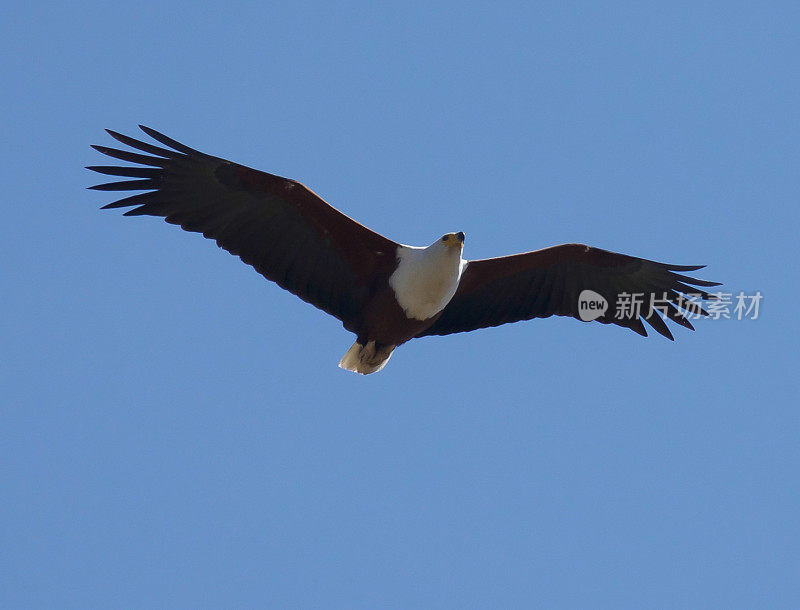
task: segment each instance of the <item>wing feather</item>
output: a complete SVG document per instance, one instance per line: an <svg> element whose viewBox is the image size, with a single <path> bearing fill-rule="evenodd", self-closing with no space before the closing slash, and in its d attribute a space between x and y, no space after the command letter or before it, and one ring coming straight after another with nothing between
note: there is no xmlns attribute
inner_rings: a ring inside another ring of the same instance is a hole
<svg viewBox="0 0 800 610"><path fill-rule="evenodd" d="M265 277L339 319L352 331L366 299L375 274L392 268L396 263L396 243L372 231L333 208L299 182L256 170L200 152L147 127L139 127L166 149L107 129L111 137L139 152L94 145L94 149L109 157L136 164L132 166L95 165L87 168L101 174L135 179L109 182L89 187L101 191L143 191L106 204L103 209L130 207L125 216L147 215L160 216L188 231L201 233L254 268Z"/></svg>
<svg viewBox="0 0 800 610"><path fill-rule="evenodd" d="M683 296L690 295L703 300L716 298L704 289L720 284L683 275L704 267L671 265L611 252L578 244L566 244L550 248L506 257L469 261L464 271L459 288L436 322L417 336L442 335L554 315L580 318L578 307L579 295L585 288L601 294L610 307L597 321L628 328L647 337L644 321L660 334L670 339L674 338L667 324L668 320L694 331L693 326L683 313L696 316L708 315L697 302L688 300ZM617 304L624 293L642 295L641 314L634 316L616 316ZM654 310L649 307L654 298L658 306Z"/></svg>

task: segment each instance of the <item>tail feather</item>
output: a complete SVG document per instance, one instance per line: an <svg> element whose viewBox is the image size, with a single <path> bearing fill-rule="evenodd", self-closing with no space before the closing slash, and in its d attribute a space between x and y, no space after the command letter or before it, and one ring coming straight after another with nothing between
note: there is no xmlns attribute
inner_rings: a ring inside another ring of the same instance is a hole
<svg viewBox="0 0 800 610"><path fill-rule="evenodd" d="M338 366L343 369L365 375L377 372L383 369L388 362L395 347L394 345L387 346L375 344L375 341L368 341L365 345L356 341L348 350L341 359Z"/></svg>

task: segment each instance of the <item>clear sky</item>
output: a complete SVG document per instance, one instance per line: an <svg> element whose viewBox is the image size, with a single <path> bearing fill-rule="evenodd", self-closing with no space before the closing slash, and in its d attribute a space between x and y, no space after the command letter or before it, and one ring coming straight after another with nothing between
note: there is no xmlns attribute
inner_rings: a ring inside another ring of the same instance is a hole
<svg viewBox="0 0 800 610"><path fill-rule="evenodd" d="M437 3L426 9L386 3L90 3L10 2L0 9L3 211L0 245L0 537L0 607L594 608L798 608L800 603L797 230L800 223L800 9L796 2ZM210 242L152 218L122 218L119 211L99 211L109 196L84 189L100 180L82 167L105 162L88 144L112 144L103 127L134 134L142 122L195 148L302 181L344 212L398 241L423 246L447 231L467 232L466 258L482 258L575 241L676 264L708 264L699 276L724 282L723 291L764 294L758 319L698 321L696 333L673 327L677 341L569 319L540 320L467 334L418 340L399 349L384 372L364 378L335 366L354 338L335 320L283 291Z"/></svg>

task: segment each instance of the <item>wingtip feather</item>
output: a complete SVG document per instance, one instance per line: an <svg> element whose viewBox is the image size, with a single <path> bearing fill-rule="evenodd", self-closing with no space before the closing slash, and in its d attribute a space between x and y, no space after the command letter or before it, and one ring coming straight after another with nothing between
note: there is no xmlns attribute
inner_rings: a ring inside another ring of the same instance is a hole
<svg viewBox="0 0 800 610"><path fill-rule="evenodd" d="M140 124L139 127L142 131L155 140L171 148L184 154L202 154L196 150L181 143L161 133L156 130Z"/></svg>

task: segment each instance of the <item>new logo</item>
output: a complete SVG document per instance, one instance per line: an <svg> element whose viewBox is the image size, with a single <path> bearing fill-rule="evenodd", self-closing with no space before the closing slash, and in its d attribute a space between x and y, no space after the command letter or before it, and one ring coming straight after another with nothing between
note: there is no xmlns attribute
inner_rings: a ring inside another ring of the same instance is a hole
<svg viewBox="0 0 800 610"><path fill-rule="evenodd" d="M595 320L604 314L608 308L608 303L603 296L589 289L585 289L580 293L578 301L578 311L580 319L587 322Z"/></svg>

